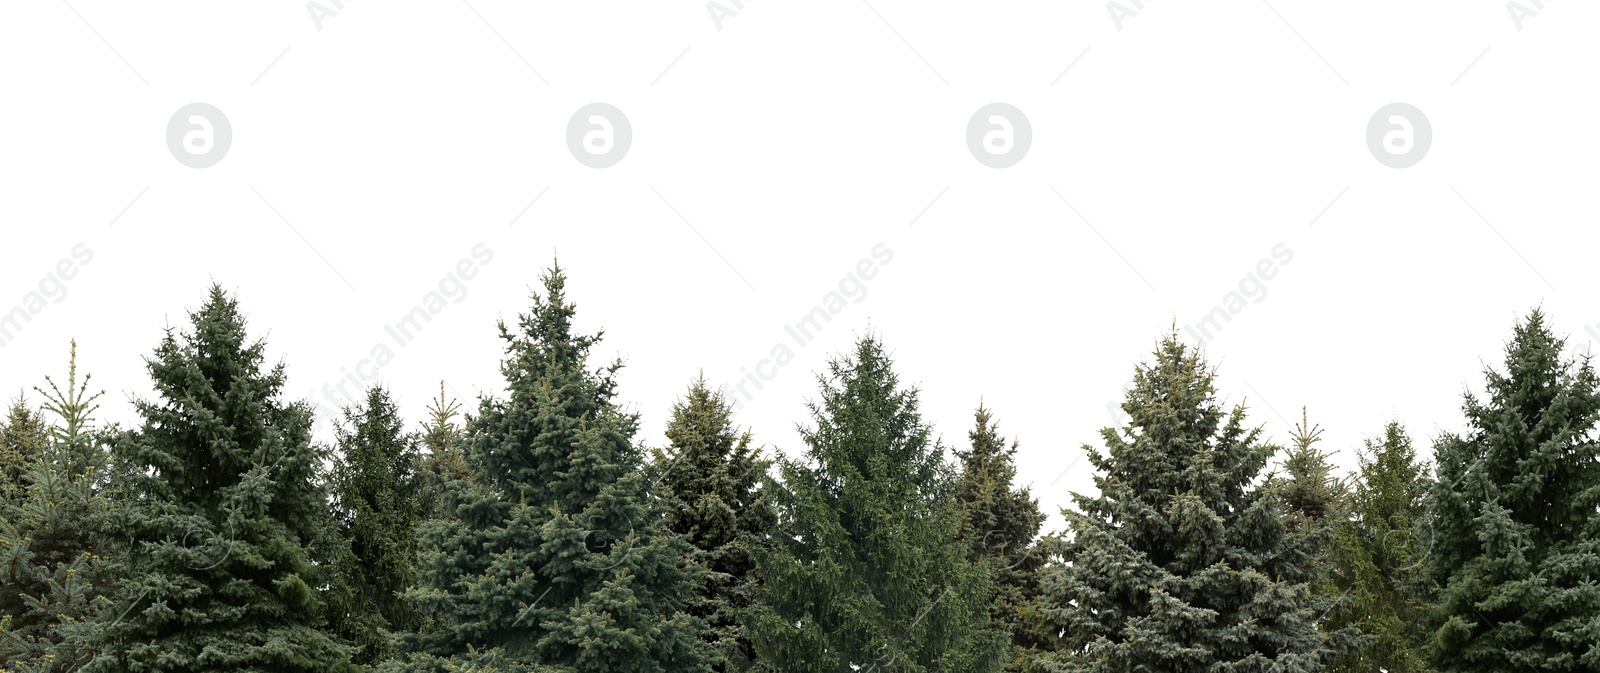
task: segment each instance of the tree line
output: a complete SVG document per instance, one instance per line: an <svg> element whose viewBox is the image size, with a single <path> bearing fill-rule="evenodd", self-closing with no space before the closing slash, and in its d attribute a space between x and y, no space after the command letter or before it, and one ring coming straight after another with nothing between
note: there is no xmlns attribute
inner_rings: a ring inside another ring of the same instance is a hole
<svg viewBox="0 0 1600 673"><path fill-rule="evenodd" d="M244 671L617 673L854 672L1244 673L1600 671L1600 384L1587 357L1570 358L1540 310L1517 322L1500 366L1485 367L1486 395L1463 395L1464 432L1436 437L1426 463L1398 420L1365 439L1356 471L1340 475L1307 412L1282 447L1219 396L1217 369L1173 331L1134 370L1122 407L1129 421L1084 446L1098 492L1074 495L1062 532L1042 535L1039 501L1015 479L1018 442L1005 438L991 410L980 405L961 446L939 441L878 336L868 334L821 371L795 458L763 452L751 431L734 426L730 401L699 378L672 405L665 446L646 447L637 417L617 404L619 362L592 356L602 335L575 331L564 272L555 267L514 324L501 323L503 390L466 412L441 389L414 430L381 385L341 412L331 447L312 440L312 405L284 398L285 365L268 363L235 298L214 285L185 328L168 327L146 363L156 395L134 401L135 427L96 423L100 395L77 370L75 341L63 380L48 379L11 405L0 432L0 671L11 673Z"/></svg>

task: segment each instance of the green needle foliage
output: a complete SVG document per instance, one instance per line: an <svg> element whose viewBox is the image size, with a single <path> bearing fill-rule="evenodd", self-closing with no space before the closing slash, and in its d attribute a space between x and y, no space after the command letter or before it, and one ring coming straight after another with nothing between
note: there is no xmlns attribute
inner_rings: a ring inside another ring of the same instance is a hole
<svg viewBox="0 0 1600 673"><path fill-rule="evenodd" d="M1595 431L1600 412L1600 385L1587 357L1577 363L1562 356L1564 341L1553 335L1537 309L1516 327L1500 370L1486 369L1487 399L1465 395L1466 434L1443 434L1434 446L1438 480L1431 491L1433 536L1428 565L1432 580L1442 586L1430 661L1441 672L1600 671L1600 458Z"/></svg>
<svg viewBox="0 0 1600 673"><path fill-rule="evenodd" d="M332 479L335 517L341 542L335 564L337 580L329 600L330 623L337 634L363 649L354 662L370 663L390 657L389 633L416 629L420 622L413 608L400 597L414 582L415 530L422 517L423 476L417 437L406 432L398 410L383 386L370 387L364 402L344 410L344 421L338 428Z"/></svg>
<svg viewBox="0 0 1600 673"><path fill-rule="evenodd" d="M1424 571L1425 553L1419 528L1426 518L1425 498L1431 481L1425 467L1419 463L1410 439L1399 422L1389 422L1380 437L1368 439L1360 458L1359 475L1351 500L1351 517L1338 528L1333 550L1336 586L1348 597L1332 614L1327 626L1332 630L1354 625L1370 638L1364 646L1338 657L1328 669L1334 673L1419 673L1425 670L1423 654L1427 636L1423 618L1431 599Z"/></svg>
<svg viewBox="0 0 1600 673"><path fill-rule="evenodd" d="M49 429L42 410L36 410L28 404L24 396L20 395L9 406L6 418L0 420L0 502L16 500L25 495L34 465L44 453L49 441Z"/></svg>
<svg viewBox="0 0 1600 673"><path fill-rule="evenodd" d="M1127 673L1154 671L1174 673L1314 673L1355 638L1353 631L1324 635L1317 626L1324 602L1314 596L1306 568L1300 567L1273 489L1253 486L1277 448L1260 440L1260 429L1247 429L1242 405L1227 411L1217 399L1212 368L1172 334L1162 339L1151 362L1139 366L1122 408L1131 419L1127 428L1102 430L1105 452L1086 446L1100 492L1097 496L1074 495L1077 511L1063 509L1069 534L1049 541L1063 562L1046 569L1041 604L1050 623L1062 636L1061 652L1041 655L1035 663L1042 670L1077 673Z"/></svg>
<svg viewBox="0 0 1600 673"><path fill-rule="evenodd" d="M447 481L468 479L470 475L461 447L464 437L463 429L456 421L460 408L459 402L445 397L445 383L441 380L438 397L431 401L427 409L429 417L422 427L422 441L429 453L423 458L422 469L426 478L423 483L424 492L420 497L425 518L437 518L445 515L444 486Z"/></svg>
<svg viewBox="0 0 1600 673"><path fill-rule="evenodd" d="M691 384L685 398L674 404L666 432L671 446L654 452L654 465L659 473L657 490L664 503L667 528L686 537L694 547L691 559L708 570L696 587L697 600L690 613L707 621L705 638L721 659L713 667L720 672L749 670L755 660L755 652L741 622L749 610L755 585L753 546L766 544L777 519L763 485L770 462L762 458L748 431L740 433L732 425L730 404L701 377Z"/></svg>
<svg viewBox="0 0 1600 673"><path fill-rule="evenodd" d="M1046 559L1035 542L1045 517L1027 488L1015 488L1017 442L1008 443L1000 434L990 411L980 404L975 413L975 426L969 433L970 449L956 451L961 470L955 481L954 494L962 509L960 535L971 547L970 560L989 564L994 572L994 595L989 600L990 618L1012 635L1013 651L1006 656L1006 670L1021 670L1025 651L1049 646L1053 640L1037 630L1034 623L1037 612L1031 608L1039 593L1039 573Z"/></svg>
<svg viewBox="0 0 1600 673"><path fill-rule="evenodd" d="M114 528L130 541L116 563L124 584L119 602L107 610L100 641L104 649L84 670L94 673L173 673L193 671L335 671L345 669L352 650L323 629L323 609L314 587L322 581L307 546L327 527L326 499L317 474L323 455L311 443L312 411L307 403L284 403L285 365L263 369L265 343L249 340L236 300L214 285L203 307L189 315L191 332L169 328L147 364L157 398L134 401L143 426L115 438L112 449L132 468Z"/></svg>
<svg viewBox="0 0 1600 673"><path fill-rule="evenodd" d="M758 653L769 664L786 672L833 673L855 669L870 673L973 672L998 670L1007 644L1007 632L990 620L988 601L994 594L989 565L968 561L968 545L957 542L962 520L943 450L919 415L917 390L902 388L880 341L870 336L860 340L851 356L833 360L821 381L820 402L809 404L814 427L800 429L807 448L806 461L779 459L782 482L774 487L774 502L781 518L773 549L758 551L759 604L749 628Z"/></svg>
<svg viewBox="0 0 1600 673"><path fill-rule="evenodd" d="M92 621L107 603L114 584L106 566L107 541L98 528L108 505L100 488L107 464L102 433L92 426L101 393L88 394L89 376L78 379L74 341L64 390L46 376L49 391L41 391L46 401L43 409L60 420L47 430L48 445L31 463L29 486L18 502L1 505L0 528L0 670L9 673L41 673L74 671L92 657Z"/></svg>
<svg viewBox="0 0 1600 673"><path fill-rule="evenodd" d="M422 526L419 585L406 594L439 628L408 637L409 670L489 670L588 673L688 673L708 670L710 655L700 639L704 623L686 612L701 569L690 562L688 542L667 530L644 467L643 451L633 443L639 419L617 407L615 374L621 362L591 370L589 354L601 336L575 334L572 321L576 308L564 299L565 276L557 266L544 276L545 296L535 295L532 311L522 316L516 331L499 326L508 349L501 367L509 397L483 399L477 416L468 419L465 454L472 475L446 484L447 517Z"/></svg>

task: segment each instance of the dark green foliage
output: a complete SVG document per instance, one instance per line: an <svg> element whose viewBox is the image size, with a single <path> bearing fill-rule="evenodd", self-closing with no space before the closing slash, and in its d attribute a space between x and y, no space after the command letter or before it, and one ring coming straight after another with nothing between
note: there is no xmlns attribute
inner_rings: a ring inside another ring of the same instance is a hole
<svg viewBox="0 0 1600 673"><path fill-rule="evenodd" d="M284 365L263 369L263 342L249 340L235 300L213 285L205 304L190 316L192 331L180 333L170 327L146 365L158 397L134 402L143 427L116 437L112 447L130 467L125 498L116 514L116 531L130 541L116 561L125 586L117 604L107 610L100 641L105 650L84 669L92 672L277 671L338 671L352 650L325 632L316 587L322 582L306 548L327 525L326 499L316 474L322 456L310 441L312 413L307 403L283 403Z"/></svg>
<svg viewBox="0 0 1600 673"><path fill-rule="evenodd" d="M94 617L108 602L106 597L112 590L112 579L107 570L105 537L99 532L99 519L108 507L99 487L106 465L103 437L92 425L100 393L88 394L89 376L77 380L76 346L73 342L65 390L48 378L44 410L60 420L48 430L48 445L32 462L28 488L15 503L4 503L0 524L0 672L67 672L82 666L93 653L90 642Z"/></svg>
<svg viewBox="0 0 1600 673"><path fill-rule="evenodd" d="M1600 384L1587 358L1576 363L1562 356L1564 341L1552 334L1539 310L1518 325L1505 353L1504 371L1486 370L1487 400L1466 394L1463 408L1468 428L1464 434L1445 433L1434 445L1437 481L1430 493L1433 535L1429 563L1431 578L1441 586L1431 654L1435 669L1447 672L1600 671L1600 497L1600 447L1594 435L1600 410Z"/></svg>
<svg viewBox="0 0 1600 673"><path fill-rule="evenodd" d="M807 461L779 459L782 481L772 492L781 523L773 548L758 550L759 604L749 628L758 653L771 665L786 672L833 673L857 666L864 672L970 672L998 670L1008 634L990 620L988 601L994 594L989 564L968 562L968 545L957 542L962 514L952 494L952 475L943 461L943 450L919 415L917 391L902 388L880 341L869 336L858 343L852 356L833 360L821 381L820 401L809 405L814 427L800 429L807 448Z"/></svg>
<svg viewBox="0 0 1600 673"><path fill-rule="evenodd" d="M43 454L48 444L49 432L42 411L30 407L24 396L20 395L9 407L6 419L0 420L0 502L15 501L25 494L34 465Z"/></svg>
<svg viewBox="0 0 1600 673"><path fill-rule="evenodd" d="M701 378L692 383L685 398L674 404L666 432L670 445L668 449L655 451L654 464L660 475L656 489L663 501L668 530L685 536L693 547L691 559L708 570L696 587L697 600L690 613L706 620L707 630L704 637L720 658L713 668L718 671L746 671L754 661L754 648L744 633L742 618L748 612L755 586L753 546L767 543L777 518L762 487L770 461L763 459L749 432L740 433L732 426L730 404Z"/></svg>
<svg viewBox="0 0 1600 673"><path fill-rule="evenodd" d="M1416 673L1425 670L1422 654L1428 634L1422 623L1430 598L1423 567L1425 559L1419 528L1426 516L1425 498L1430 477L1418 460L1409 438L1398 422L1388 423L1381 437L1366 440L1360 463L1359 477L1350 500L1351 518L1338 528L1332 556L1336 585L1347 597L1330 616L1328 628L1357 627L1370 638L1364 646L1338 657L1328 670L1337 673Z"/></svg>
<svg viewBox="0 0 1600 673"><path fill-rule="evenodd" d="M1216 397L1213 372L1198 352L1185 347L1173 333L1162 340L1151 362L1138 367L1122 408L1131 418L1126 428L1102 430L1105 452L1086 446L1100 492L1097 496L1074 495L1078 510L1063 510L1070 535L1049 541L1063 562L1046 567L1041 602L1050 624L1063 633L1061 651L1040 656L1035 663L1042 670L1105 673L1149 671L1168 673L1315 672L1356 635L1349 631L1327 636L1318 629L1319 604L1297 559L1273 490L1252 486L1277 448L1260 440L1260 429L1246 429L1243 406L1226 411Z"/></svg>
<svg viewBox="0 0 1600 673"><path fill-rule="evenodd" d="M1020 670L1026 651L1050 647L1055 639L1034 629L1031 621L1023 617L1037 615L1032 606L1039 593L1039 572L1045 561L1045 555L1036 548L1036 539L1045 517L1027 488L1015 488L1017 442L1008 445L1000 434L989 410L980 405L975 414L975 426L969 433L970 449L955 451L961 467L953 491L962 509L960 537L970 545L970 560L990 564L993 570L995 594L988 600L990 618L1013 635L1014 650L1006 658L1006 670Z"/></svg>
<svg viewBox="0 0 1600 673"><path fill-rule="evenodd" d="M465 453L472 475L446 483L447 518L422 525L419 585L407 594L420 610L437 620L438 629L407 637L411 670L446 670L492 659L494 670L542 670L581 673L685 673L707 670L709 655L699 638L704 623L685 612L701 570L688 561L690 548L683 538L667 531L644 467L642 450L633 444L638 418L615 405L617 363L590 370L589 355L600 335L577 335L572 328L574 309L564 298L565 277L557 267L544 276L545 291L514 331L500 325L508 349L501 367L509 391L506 399L484 398L477 416L468 419Z"/></svg>
<svg viewBox="0 0 1600 673"><path fill-rule="evenodd" d="M364 402L344 411L344 423L337 427L337 448L331 477L337 527L342 544L335 559L335 585L329 599L330 624L335 633L363 649L354 661L365 664L387 658L391 651L388 633L415 629L420 619L400 595L414 584L415 530L422 516L423 479L417 438L405 432L397 409L385 389L377 385L369 390Z"/></svg>

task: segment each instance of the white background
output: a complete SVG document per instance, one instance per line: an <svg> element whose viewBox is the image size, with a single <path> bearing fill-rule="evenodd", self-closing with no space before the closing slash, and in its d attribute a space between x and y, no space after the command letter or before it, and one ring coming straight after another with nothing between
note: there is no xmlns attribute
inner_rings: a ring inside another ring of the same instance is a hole
<svg viewBox="0 0 1600 673"><path fill-rule="evenodd" d="M1019 470L1050 513L1093 485L1080 446L1113 420L1107 407L1164 330L1197 322L1282 242L1294 258L1207 346L1225 395L1281 442L1305 404L1346 467L1355 447L1392 417L1405 421L1425 456L1437 433L1461 428L1460 394L1480 385L1519 316L1541 305L1580 348L1600 318L1594 270L1597 7L1556 0L1517 26L1500 0L1188 3L1148 0L1118 27L1099 0L962 3L748 0L718 27L700 0L592 3L348 0L318 27L299 0L241 3L10 2L0 26L0 228L0 311L11 311L80 242L95 256L0 352L4 396L64 371L69 338L107 396L104 418L132 422L128 396L151 394L142 363L167 325L183 326L213 280L238 295L256 333L289 365L291 395L324 402L323 385L338 381L480 241L495 258L381 375L416 422L441 377L465 398L499 390L497 318L513 320L557 252L583 329L606 329L599 356L624 356L622 399L644 417L643 442L659 446L669 405L698 371L723 384L757 362L880 241L895 258L739 415L761 442L794 455L801 450L795 429L826 358L870 330L883 336L948 446L963 446L980 396L1021 444ZM1416 167L1388 169L1368 153L1364 129L1377 108L1397 100L1420 107L1433 125L1433 147ZM189 169L167 151L164 128L177 108L199 100L219 107L233 125L233 147L216 167ZM984 167L966 149L965 126L977 108L998 100L1021 108L1034 128L1030 153L1011 169ZM616 167L580 166L564 144L568 117L595 100L617 105L631 120L635 141Z"/></svg>

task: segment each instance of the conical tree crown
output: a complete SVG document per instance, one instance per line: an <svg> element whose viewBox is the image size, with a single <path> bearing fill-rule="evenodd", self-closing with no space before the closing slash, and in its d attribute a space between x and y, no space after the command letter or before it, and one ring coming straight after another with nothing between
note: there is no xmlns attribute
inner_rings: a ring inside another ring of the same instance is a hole
<svg viewBox="0 0 1600 673"><path fill-rule="evenodd" d="M1469 430L1463 435L1445 434L1435 444L1438 479L1430 494L1433 534L1429 566L1433 580L1443 587L1436 612L1440 625L1434 637L1432 662L1442 671L1560 670L1580 662L1584 670L1600 670L1600 634L1588 625L1600 614L1600 594L1592 589L1600 577L1600 446L1594 434L1600 415L1600 383L1587 357L1575 362L1563 356L1564 342L1550 331L1540 310L1516 327L1501 370L1486 370L1487 400L1467 395L1463 406Z"/></svg>
<svg viewBox="0 0 1600 673"><path fill-rule="evenodd" d="M755 587L753 547L766 544L777 518L763 485L770 462L762 458L748 431L740 432L733 426L731 404L701 377L691 384L685 397L675 404L665 432L671 446L655 452L654 466L660 475L656 489L662 498L667 529L685 536L694 548L692 558L708 570L696 588L697 599L690 612L707 620L708 629L704 637L721 656L715 667L719 671L746 670L756 655L741 623Z"/></svg>
<svg viewBox="0 0 1600 673"><path fill-rule="evenodd" d="M588 369L588 353L599 337L574 334L571 324L576 309L564 299L565 277L557 267L544 276L545 290L514 332L500 324L507 347L503 366L507 397L482 399L478 414L468 419L464 450L469 474L444 482L444 515L421 526L418 585L406 595L434 627L406 638L412 670L434 670L492 660L507 670L547 670L580 673L691 673L704 670L707 652L699 639L704 623L686 612L700 569L690 562L687 542L663 529L664 519L652 496L641 449L632 443L639 419L614 404L616 363L596 370Z"/></svg>
<svg viewBox="0 0 1600 673"><path fill-rule="evenodd" d="M0 420L0 502L17 499L23 495L27 488L33 464L43 455L48 444L49 430L42 411L34 408L28 404L25 396L19 395L8 408L6 418Z"/></svg>
<svg viewBox="0 0 1600 673"><path fill-rule="evenodd" d="M1242 405L1226 411L1216 397L1213 373L1197 351L1187 348L1172 334L1162 340L1151 363L1139 365L1123 408L1132 420L1126 428L1102 430L1105 453L1086 446L1100 494L1073 496L1079 510L1063 510L1071 537L1056 538L1050 543L1063 562L1047 568L1041 604L1051 625L1064 636L1060 653L1042 655L1038 663L1047 670L1085 672L1168 671L1178 673L1238 673L1267 670L1312 673L1356 635L1352 631L1336 634L1336 644L1318 630L1319 605L1289 549L1283 519L1272 489L1252 486L1276 448L1260 440L1260 429L1247 429Z"/></svg>
<svg viewBox="0 0 1600 673"><path fill-rule="evenodd" d="M103 629L104 650L88 667L94 671L337 670L352 651L323 630L320 601L311 586L321 586L321 570L311 562L310 544L327 526L326 500L317 473L322 454L310 443L311 413L308 404L283 402L284 364L263 370L264 342L249 340L236 301L214 285L204 306L190 315L191 331L181 334L169 328L147 365L158 397L134 402L142 427L118 437L112 448L131 469L116 529L129 537L129 551L117 560L124 579L124 599L106 613L120 616Z"/></svg>
<svg viewBox="0 0 1600 673"><path fill-rule="evenodd" d="M505 406L487 405L467 446L469 459L477 462L484 483L535 503L557 499L570 512L597 496L602 487L638 466L640 457L630 442L636 428L636 418L618 412L613 401L616 391L615 372L622 367L620 360L590 372L589 353L604 333L574 334L572 320L577 308L565 299L566 274L556 265L544 278L544 296L535 295L532 311L519 317L519 331L500 325L501 336L508 346L501 368L509 389ZM626 460L583 460L580 440L590 428L600 433L599 440L619 451Z"/></svg>
<svg viewBox="0 0 1600 673"><path fill-rule="evenodd" d="M800 429L807 448L806 461L780 460L781 484L773 491L781 522L772 550L758 554L762 601L750 628L758 653L784 670L829 673L848 670L989 671L998 667L1005 644L1005 630L990 622L988 602L994 594L989 566L968 561L968 545L958 541L961 511L952 496L951 479L941 447L919 414L917 390L902 387L879 340L869 336L859 342L850 357L833 360L821 382L820 401L809 404L814 426Z"/></svg>

